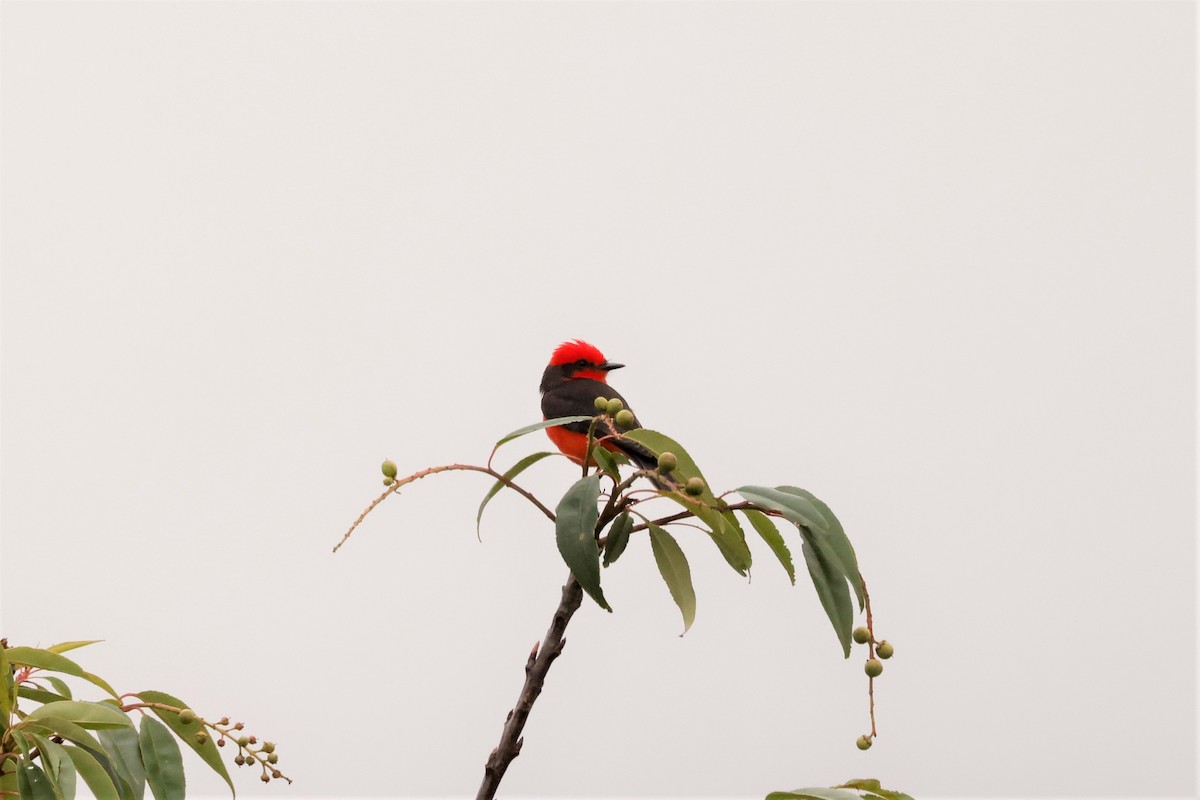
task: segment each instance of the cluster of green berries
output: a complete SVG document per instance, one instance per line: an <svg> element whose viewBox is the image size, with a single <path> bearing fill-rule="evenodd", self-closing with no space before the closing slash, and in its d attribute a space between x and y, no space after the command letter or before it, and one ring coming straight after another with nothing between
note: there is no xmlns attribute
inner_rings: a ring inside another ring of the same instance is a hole
<svg viewBox="0 0 1200 800"><path fill-rule="evenodd" d="M185 708L178 713L179 723L185 727L200 723L202 728L194 736L196 743L203 746L211 739L204 726L211 727L220 736L216 742L217 746L224 747L228 737L233 739L239 750L233 761L239 766L260 764L263 768L262 781L267 783L273 778L277 779L284 778L290 782L275 765L278 761L278 756L275 752L276 746L273 742L265 741L259 747L257 737L250 735L233 737L233 733L242 731L245 725L241 722L231 724L229 717L222 717L216 724L208 723L201 719L191 709Z"/></svg>
<svg viewBox="0 0 1200 800"><path fill-rule="evenodd" d="M597 396L594 401L594 406L598 413L612 417L619 427L627 429L635 426L635 418L632 412L624 408L623 403L620 399Z"/></svg>
<svg viewBox="0 0 1200 800"><path fill-rule="evenodd" d="M864 669L869 678L873 679L880 676L883 671L883 665L880 659L886 660L894 656L894 646L885 639L876 643L874 647L876 658L870 658L865 662ZM866 644L873 641L872 632L866 627L859 626L852 631L852 640L859 644ZM863 735L857 739L856 744L859 749L864 751L870 748L872 744L872 736Z"/></svg>
<svg viewBox="0 0 1200 800"><path fill-rule="evenodd" d="M383 483L386 487L393 484L398 473L398 468L395 462L389 459L384 461L381 466L381 470L384 476Z"/></svg>

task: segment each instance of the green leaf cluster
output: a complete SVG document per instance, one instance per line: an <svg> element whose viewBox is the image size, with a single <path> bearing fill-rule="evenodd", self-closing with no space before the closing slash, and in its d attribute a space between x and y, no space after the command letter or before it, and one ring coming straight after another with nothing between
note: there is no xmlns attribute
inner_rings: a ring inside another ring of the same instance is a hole
<svg viewBox="0 0 1200 800"><path fill-rule="evenodd" d="M204 730L206 725L219 735L222 730L191 715L183 722L179 713L189 707L179 698L155 690L119 696L106 681L86 671L61 653L95 642L78 640L46 648L10 647L0 641L0 673L4 679L0 700L0 795L38 800L73 800L81 783L98 800L145 800L147 786L155 800L183 800L187 786L179 741L186 744L233 789L233 784L211 736ZM60 674L81 679L101 689L109 696L99 701L77 700ZM126 710L151 711L139 715L139 726Z"/></svg>
<svg viewBox="0 0 1200 800"><path fill-rule="evenodd" d="M914 800L905 793L882 788L879 781L874 779L855 779L833 788L808 788L789 791L779 791L768 794L765 800Z"/></svg>

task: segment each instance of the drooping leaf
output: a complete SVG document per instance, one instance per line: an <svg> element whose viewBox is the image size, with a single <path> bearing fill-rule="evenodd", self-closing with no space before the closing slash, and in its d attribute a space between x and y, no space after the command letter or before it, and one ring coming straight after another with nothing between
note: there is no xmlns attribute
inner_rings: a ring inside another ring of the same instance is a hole
<svg viewBox="0 0 1200 800"><path fill-rule="evenodd" d="M818 553L814 550L809 541L805 540L802 545L802 551L814 586L821 604L834 628L846 658L850 655L853 614L853 607L844 578Z"/></svg>
<svg viewBox="0 0 1200 800"><path fill-rule="evenodd" d="M682 492L670 490L658 490L657 494L672 500L690 512L699 520L709 526L706 531L730 566L741 575L746 575L751 563L752 557L740 529L734 529L728 522L726 515L707 505L698 498L688 496Z"/></svg>
<svg viewBox="0 0 1200 800"><path fill-rule="evenodd" d="M64 652L104 641L105 640L78 640L59 643L46 648L48 651L60 654Z"/></svg>
<svg viewBox="0 0 1200 800"><path fill-rule="evenodd" d="M577 481L561 499L556 509L556 540L561 555L580 585L599 605L607 610L612 610L604 597L600 584L599 548L595 536L595 529L599 515L597 504L600 488L599 476L593 473Z"/></svg>
<svg viewBox="0 0 1200 800"><path fill-rule="evenodd" d="M554 455L552 452L542 451L527 456L519 461L507 471L503 473L504 477L510 481L526 469L544 458ZM507 485L503 480L497 480L484 497L478 509L477 516L477 538L480 537L480 525L484 510L493 497L501 491Z"/></svg>
<svg viewBox="0 0 1200 800"><path fill-rule="evenodd" d="M865 606L865 596L862 591L862 582L853 548L837 520L823 503L818 506L811 494L793 487L776 487L744 486L735 490L748 501L758 506L776 511L801 528L806 528L812 533L811 542L825 560L849 582L858 599L860 610Z"/></svg>
<svg viewBox="0 0 1200 800"><path fill-rule="evenodd" d="M503 437L495 445L496 449L508 442L525 435L546 428L578 422L590 421L593 417L588 415L576 415L574 416L560 417L529 425L514 431Z"/></svg>
<svg viewBox="0 0 1200 800"><path fill-rule="evenodd" d="M59 800L51 781L39 765L24 759L20 762L18 776L19 790L21 800Z"/></svg>
<svg viewBox="0 0 1200 800"><path fill-rule="evenodd" d="M111 761L112 767L119 777L118 789L121 793L123 800L143 800L146 781L144 769L140 756L139 735L135 728L98 731L98 735Z"/></svg>
<svg viewBox="0 0 1200 800"><path fill-rule="evenodd" d="M76 787L76 777L74 765L65 749L55 742L39 734L33 734L32 738L37 744L43 769L54 789L56 796L62 800L74 800Z"/></svg>
<svg viewBox="0 0 1200 800"><path fill-rule="evenodd" d="M607 567L616 561L624 551L627 545L633 525L633 520L629 512L622 512L613 522L609 529L604 549L603 566Z"/></svg>
<svg viewBox="0 0 1200 800"><path fill-rule="evenodd" d="M146 774L146 778L156 800L185 800L185 782L181 752L175 739L165 726L147 715L142 719L139 740L140 751Z"/></svg>
<svg viewBox="0 0 1200 800"><path fill-rule="evenodd" d="M683 616L685 634L695 620L696 598L690 572L690 567L684 554L674 537L663 528L653 523L648 523L648 529L652 551L660 572L672 596Z"/></svg>
<svg viewBox="0 0 1200 800"><path fill-rule="evenodd" d="M43 705L31 712L26 719L31 720L56 717L66 720L86 729L95 729L129 727L132 723L125 714L113 706L105 703L68 700L63 700Z"/></svg>
<svg viewBox="0 0 1200 800"><path fill-rule="evenodd" d="M914 800L908 794L882 788L879 781L875 779L855 779L842 784L839 788L856 789L863 792L862 796L868 800Z"/></svg>
<svg viewBox="0 0 1200 800"><path fill-rule="evenodd" d="M781 486L777 488L783 492L800 496L808 500L820 513L828 525L827 548L832 548L837 555L840 562L847 567L846 575L856 595L860 610L865 607L865 596L862 589L862 581L855 551L840 522L827 504L805 489L791 486Z"/></svg>
<svg viewBox="0 0 1200 800"><path fill-rule="evenodd" d="M65 749L72 761L77 772L81 776L96 800L122 800L109 774L104 768L98 759L90 752L81 748L72 746Z"/></svg>
<svg viewBox="0 0 1200 800"><path fill-rule="evenodd" d="M681 485L686 483L689 478L696 477L703 479L704 476L690 455L681 444L660 432L645 428L637 428L620 434L620 438L627 438L641 445L657 457L664 452L671 452L676 456L677 466L670 474L670 478ZM705 490L696 498L710 507L716 508L720 505L705 480Z"/></svg>
<svg viewBox="0 0 1200 800"><path fill-rule="evenodd" d="M743 509L742 512L785 569L792 584L795 585L795 571L790 550L787 546L782 535L768 516L754 509Z"/></svg>
<svg viewBox="0 0 1200 800"><path fill-rule="evenodd" d="M85 671L76 663L62 655L43 649L24 647L13 647L6 650L7 658L11 663L23 666L30 666L76 676L88 681L109 693L112 697L117 698L117 694L108 683L99 677Z"/></svg>
<svg viewBox="0 0 1200 800"><path fill-rule="evenodd" d="M236 794L232 781L212 737L207 737L203 744L197 743L195 734L203 728L200 722L193 722L186 725L181 722L177 712L151 707L152 711L211 768L224 779L232 793ZM189 707L181 700L161 691L146 690L136 693L142 700L149 703L156 703L181 709Z"/></svg>

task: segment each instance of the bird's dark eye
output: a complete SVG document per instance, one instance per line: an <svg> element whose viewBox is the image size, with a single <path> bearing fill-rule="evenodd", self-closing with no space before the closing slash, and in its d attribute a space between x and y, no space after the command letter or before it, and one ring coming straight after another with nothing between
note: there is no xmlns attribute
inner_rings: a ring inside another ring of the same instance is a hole
<svg viewBox="0 0 1200 800"><path fill-rule="evenodd" d="M588 366L588 361L585 359L580 359L575 362L576 366L582 368Z"/></svg>

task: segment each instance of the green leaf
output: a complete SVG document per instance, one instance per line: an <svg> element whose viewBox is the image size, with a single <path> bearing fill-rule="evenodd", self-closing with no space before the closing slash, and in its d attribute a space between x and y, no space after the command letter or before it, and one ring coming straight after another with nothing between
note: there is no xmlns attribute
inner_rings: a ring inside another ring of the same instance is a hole
<svg viewBox="0 0 1200 800"><path fill-rule="evenodd" d="M812 544L821 554L851 585L858 599L860 610L865 606L865 596L862 590L862 581L853 549L840 524L824 504L817 500L809 493L795 487L777 487L743 486L736 490L744 498L755 505L777 511L796 525L810 530Z"/></svg>
<svg viewBox="0 0 1200 800"><path fill-rule="evenodd" d="M556 539L560 554L583 589L602 607L611 612L611 608L605 599L600 586L599 550L595 535L595 529L598 519L597 502L600 490L600 480L598 475L593 473L577 481L561 499L556 509Z"/></svg>
<svg viewBox="0 0 1200 800"><path fill-rule="evenodd" d="M59 800L54 788L51 782L41 767L26 760L22 760L19 765L18 783L21 800Z"/></svg>
<svg viewBox="0 0 1200 800"><path fill-rule="evenodd" d="M62 653L74 649L79 648L104 641L105 640L78 640L59 643L46 648L49 652Z"/></svg>
<svg viewBox="0 0 1200 800"><path fill-rule="evenodd" d="M41 676L54 687L57 692L65 699L73 699L72 693L70 687L62 680L56 677L50 676Z"/></svg>
<svg viewBox="0 0 1200 800"><path fill-rule="evenodd" d="M741 531L731 526L724 514L694 498L674 490L658 490L657 494L672 500L690 512L698 519L709 526L706 532L714 542L729 565L740 574L746 575L751 563L751 554Z"/></svg>
<svg viewBox="0 0 1200 800"><path fill-rule="evenodd" d="M203 745L196 741L195 734L203 728L202 723L196 722L185 725L180 721L178 713L155 708L150 709L185 743L200 756L204 762L225 780L232 793L236 794L232 781L212 737L207 737ZM189 707L181 700L164 692L148 690L136 693L144 702L157 703L182 709Z"/></svg>
<svg viewBox="0 0 1200 800"><path fill-rule="evenodd" d="M624 551L627 545L633 525L633 520L629 512L622 512L613 522L609 529L604 549L603 567L607 567L616 561Z"/></svg>
<svg viewBox="0 0 1200 800"><path fill-rule="evenodd" d="M86 729L94 729L128 727L132 724L125 714L113 706L105 703L68 700L63 700L46 704L31 712L25 720L36 720L48 717L57 717L74 723Z"/></svg>
<svg viewBox="0 0 1200 800"><path fill-rule="evenodd" d="M115 729L99 731L98 735L120 781L118 788L125 800L143 800L146 780L140 753L138 732L133 727L126 729Z"/></svg>
<svg viewBox="0 0 1200 800"><path fill-rule="evenodd" d="M651 522L647 522L652 551L660 572L684 618L684 635L695 620L696 599L689 566L686 557L676 541L666 530Z"/></svg>
<svg viewBox="0 0 1200 800"><path fill-rule="evenodd" d="M64 800L74 800L76 786L74 765L65 749L60 745L45 737L34 733L31 738L37 743L43 768L54 789L56 796Z"/></svg>
<svg viewBox="0 0 1200 800"><path fill-rule="evenodd" d="M601 445L595 444L592 449L592 458L595 460L601 471L610 476L615 480L620 481L618 461L618 456L624 458L623 454L614 454Z"/></svg>
<svg viewBox="0 0 1200 800"><path fill-rule="evenodd" d="M546 457L554 455L554 453L545 451L532 454L520 460L502 475L510 481L530 466ZM479 507L477 514L477 538L480 538L480 525L484 510L493 497L506 487L505 481L497 480L485 496Z"/></svg>
<svg viewBox="0 0 1200 800"><path fill-rule="evenodd" d="M145 767L147 781L156 800L185 800L185 781L180 748L175 739L164 725L147 716L142 719L139 740L142 761Z"/></svg>
<svg viewBox="0 0 1200 800"><path fill-rule="evenodd" d="M808 500L821 514L828 524L827 547L831 547L836 552L838 559L847 569L845 573L856 595L860 610L865 609L865 596L862 589L862 581L855 551L840 522L828 505L806 490L791 486L779 486L779 491L799 496Z"/></svg>
<svg viewBox="0 0 1200 800"><path fill-rule="evenodd" d="M808 788L793 790L789 792L773 792L766 796L766 800L863 800L862 796L856 792L845 789L831 788Z"/></svg>
<svg viewBox="0 0 1200 800"><path fill-rule="evenodd" d="M792 584L795 585L795 571L790 551L782 535L768 516L754 509L741 509L743 514L765 542L785 569Z"/></svg>
<svg viewBox="0 0 1200 800"><path fill-rule="evenodd" d="M7 730L8 723L13 711L17 704L17 689L11 667L7 656L8 648L0 646L0 673L3 677L3 683L0 687L0 731Z"/></svg>
<svg viewBox="0 0 1200 800"><path fill-rule="evenodd" d="M577 415L555 418L524 427L510 433L499 440L494 447L498 448L508 442L532 432L551 427L578 422L590 421L593 417L589 415Z"/></svg>
<svg viewBox="0 0 1200 800"><path fill-rule="evenodd" d="M98 750L102 749L100 744L92 734L82 727L73 722L52 716L47 716L32 720L28 719L22 721L20 725L36 731L44 731L50 734L57 734L64 738L88 748Z"/></svg>
<svg viewBox="0 0 1200 800"><path fill-rule="evenodd" d="M37 687L23 684L18 687L18 696L43 704L55 702L69 699L69 698Z"/></svg>
<svg viewBox="0 0 1200 800"><path fill-rule="evenodd" d="M90 752L81 748L72 746L65 749L79 775L83 777L84 781L96 800L120 800L120 796L113 782L108 773L94 755Z"/></svg>
<svg viewBox="0 0 1200 800"><path fill-rule="evenodd" d="M853 617L853 608L844 578L814 549L806 538L802 546L802 551L812 580L822 606L834 628L846 658L850 655Z"/></svg>
<svg viewBox="0 0 1200 800"><path fill-rule="evenodd" d="M14 664L35 667L63 673L82 678L105 690L114 698L118 698L117 694L108 683L99 677L85 671L74 662L66 657L48 650L25 647L13 647L7 649L6 653L9 661Z"/></svg>
<svg viewBox="0 0 1200 800"><path fill-rule="evenodd" d="M641 445L657 457L664 452L671 452L676 456L677 466L670 474L670 478L680 485L685 484L690 477L698 477L703 479L703 475L694 461L680 443L659 432L645 428L637 428L620 434L618 438L627 438ZM708 506L716 508L722 505L715 497L705 479L705 491L696 498Z"/></svg>

